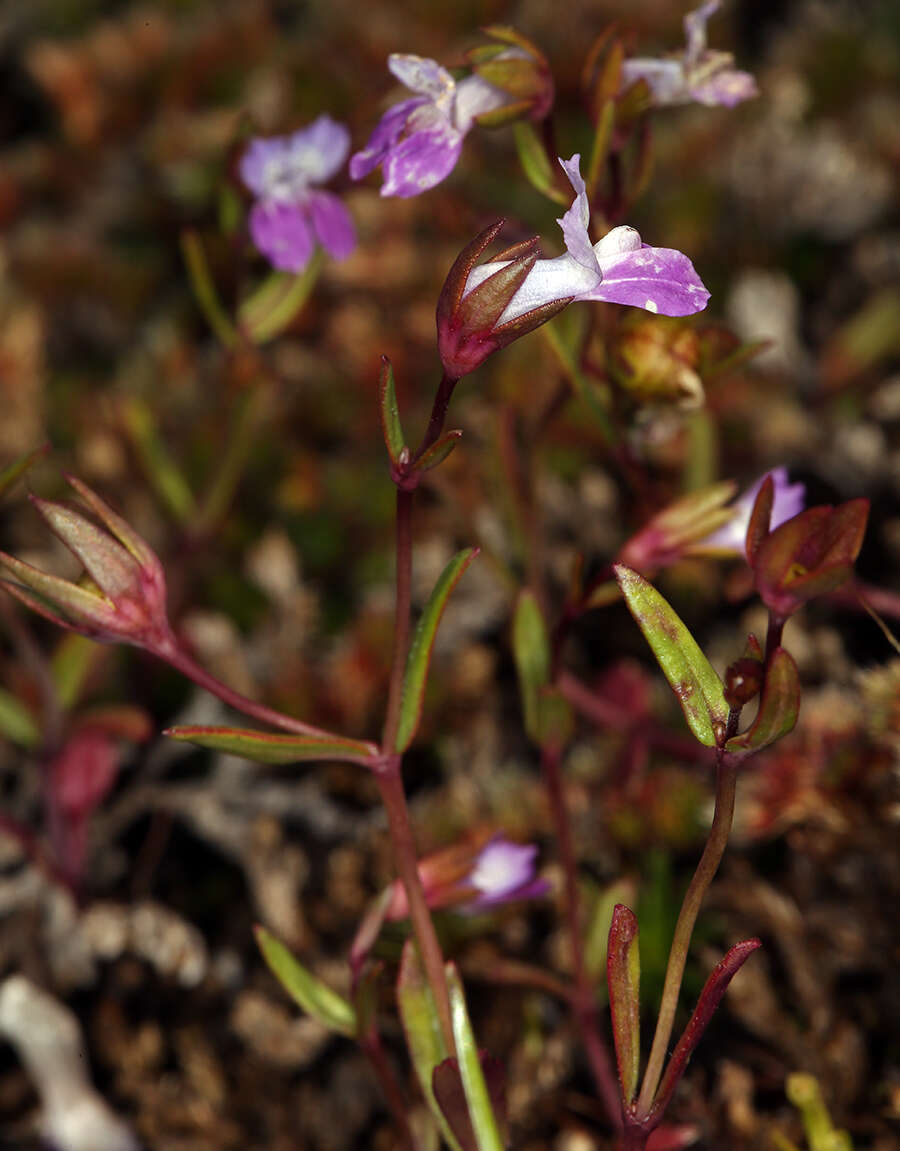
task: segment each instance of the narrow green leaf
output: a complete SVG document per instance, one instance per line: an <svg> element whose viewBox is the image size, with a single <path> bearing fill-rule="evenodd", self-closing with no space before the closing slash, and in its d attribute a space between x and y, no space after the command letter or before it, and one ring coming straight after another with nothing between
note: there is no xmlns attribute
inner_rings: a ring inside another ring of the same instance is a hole
<svg viewBox="0 0 900 1151"><path fill-rule="evenodd" d="M612 1028L623 1100L627 1106L632 1102L638 1086L640 1055L639 990L640 980L640 961L638 939L638 921L633 912L623 904L617 904L613 911L608 943L607 974Z"/></svg>
<svg viewBox="0 0 900 1151"><path fill-rule="evenodd" d="M532 123L527 120L521 120L514 124L513 129L515 143L519 160L526 178L541 194L559 204L568 204L567 198L563 192L554 185L554 173L545 149Z"/></svg>
<svg viewBox="0 0 900 1151"><path fill-rule="evenodd" d="M194 496L186 479L170 455L159 434L155 418L149 406L135 396L131 396L124 399L119 409L125 430L132 443L144 471L161 501L178 522L184 523L192 519L196 511Z"/></svg>
<svg viewBox="0 0 900 1151"><path fill-rule="evenodd" d="M33 716L26 706L12 694L0 687L0 734L23 747L30 749L37 747L41 740L40 730Z"/></svg>
<svg viewBox="0 0 900 1151"><path fill-rule="evenodd" d="M357 1031L356 1013L349 1002L306 969L278 939L261 926L256 926L255 931L256 940L265 960L271 970L282 986L301 1008L331 1031L353 1037Z"/></svg>
<svg viewBox="0 0 900 1151"><path fill-rule="evenodd" d="M526 590L519 595L513 619L512 641L513 653L518 675L520 695L526 733L535 742L540 742L539 722L540 716L540 690L549 683L551 656L549 638L545 622L538 602L532 591Z"/></svg>
<svg viewBox="0 0 900 1151"><path fill-rule="evenodd" d="M403 685L396 750L402 752L407 749L415 735L420 721L428 672L436 633L450 594L471 562L479 553L479 548L468 548L458 553L447 565L434 588L417 625L408 656Z"/></svg>
<svg viewBox="0 0 900 1151"><path fill-rule="evenodd" d="M460 429L453 429L443 435L417 460L414 466L414 471L427 471L437 466L445 460L456 447L463 434Z"/></svg>
<svg viewBox="0 0 900 1151"><path fill-rule="evenodd" d="M0 471L0 500L4 497L9 490L37 461L48 453L50 449L50 444L46 443L41 446L19 457Z"/></svg>
<svg viewBox="0 0 900 1151"><path fill-rule="evenodd" d="M410 940L404 945L397 985L398 1007L409 1053L425 1099L448 1145L455 1151L461 1151L459 1144L452 1132L434 1095L433 1086L433 1070L448 1057L434 1000L423 973L414 942Z"/></svg>
<svg viewBox="0 0 900 1151"><path fill-rule="evenodd" d="M449 963L446 967L451 1007L451 1017L459 1067L473 1129L479 1151L505 1151L500 1130L492 1107L466 1005L462 984L455 964Z"/></svg>
<svg viewBox="0 0 900 1151"><path fill-rule="evenodd" d="M714 747L724 732L729 711L721 681L688 629L669 604L652 585L636 572L624 565L613 565L616 576L629 608L642 630L681 706L690 729L700 743Z"/></svg>
<svg viewBox="0 0 900 1151"><path fill-rule="evenodd" d="M279 765L312 760L337 760L347 762L358 762L372 759L377 749L371 744L336 735L331 738L288 734L277 734L247 729L240 729L222 726L177 726L166 730L163 734L178 740L240 756L252 761L272 765Z"/></svg>
<svg viewBox="0 0 900 1151"><path fill-rule="evenodd" d="M798 717L801 692L799 674L796 664L790 654L784 649L779 647L774 652L768 667L757 714L750 728L742 734L734 737L725 745L728 752L754 752L778 740L793 730Z"/></svg>
<svg viewBox="0 0 900 1151"><path fill-rule="evenodd" d="M379 381L380 408L383 436L389 458L394 465L398 464L401 454L406 446L400 418L392 366L388 358L383 355Z"/></svg>
<svg viewBox="0 0 900 1151"><path fill-rule="evenodd" d="M615 102L612 98L603 102L597 121L587 173L586 186L590 193L596 189L602 167L606 164L615 118Z"/></svg>
<svg viewBox="0 0 900 1151"><path fill-rule="evenodd" d="M241 302L238 311L239 326L253 344L259 346L273 339L288 327L303 308L313 289L323 265L322 251L318 248L300 275L283 272L273 272L251 295Z"/></svg>

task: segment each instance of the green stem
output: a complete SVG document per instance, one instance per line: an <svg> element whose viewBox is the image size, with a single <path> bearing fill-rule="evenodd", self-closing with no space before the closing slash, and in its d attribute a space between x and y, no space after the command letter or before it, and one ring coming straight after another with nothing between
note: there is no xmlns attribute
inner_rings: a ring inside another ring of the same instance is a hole
<svg viewBox="0 0 900 1151"><path fill-rule="evenodd" d="M685 896L675 929L667 967L656 1028L636 1112L638 1117L645 1117L650 1111L662 1073L667 1050L672 1031L685 967L693 931L705 893L717 871L726 847L733 820L736 787L737 761L723 751L723 747L717 750L715 812L706 845L693 878ZM731 712L723 745L733 735L737 725L737 713Z"/></svg>
<svg viewBox="0 0 900 1151"><path fill-rule="evenodd" d="M196 232L189 230L182 233L181 246L194 296L210 326L226 349L233 348L237 340L237 333L218 296L205 256L201 242Z"/></svg>

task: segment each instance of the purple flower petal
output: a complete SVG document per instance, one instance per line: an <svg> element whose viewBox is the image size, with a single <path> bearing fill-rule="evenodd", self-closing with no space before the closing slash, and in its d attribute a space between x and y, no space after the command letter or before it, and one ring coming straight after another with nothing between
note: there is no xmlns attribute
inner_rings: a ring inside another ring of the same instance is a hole
<svg viewBox="0 0 900 1151"><path fill-rule="evenodd" d="M621 75L623 88L627 87L639 80L643 79L647 84L654 102L658 106L688 102L691 98L682 61L678 59L631 58L623 62Z"/></svg>
<svg viewBox="0 0 900 1151"><path fill-rule="evenodd" d="M706 49L707 41L706 25L709 19L720 7L720 0L710 0L684 16L684 28L686 41L685 58L689 65L694 63Z"/></svg>
<svg viewBox="0 0 900 1151"><path fill-rule="evenodd" d="M533 845L522 845L511 842L498 835L488 842L481 851L467 879L467 885L479 891L480 895L468 905L468 910L481 910L507 901L544 893L548 885L535 877L535 864L538 848Z"/></svg>
<svg viewBox="0 0 900 1151"><path fill-rule="evenodd" d="M338 172L345 161L350 147L350 133L346 126L333 120L327 115L322 115L305 128L293 133L288 139L288 146L293 164L305 175L310 184L323 184Z"/></svg>
<svg viewBox="0 0 900 1151"><path fill-rule="evenodd" d="M349 170L352 180L361 180L383 162L388 153L396 144L405 127L410 115L419 107L428 102L423 97L414 97L394 105L383 115L373 131L366 147L354 154L350 161Z"/></svg>
<svg viewBox="0 0 900 1151"><path fill-rule="evenodd" d="M802 483L790 484L787 468L780 466L763 475L733 502L733 518L700 542L699 547L744 554L746 536L753 505L765 479L770 473L774 482L774 494L770 525L772 532L783 523L797 515L805 508L805 488Z"/></svg>
<svg viewBox="0 0 900 1151"><path fill-rule="evenodd" d="M690 85L690 95L695 101L704 105L732 107L758 95L758 88L754 77L749 73L732 69L726 69L716 73L709 79L701 83Z"/></svg>
<svg viewBox="0 0 900 1151"><path fill-rule="evenodd" d="M254 204L249 217L250 234L256 246L276 268L295 273L301 272L309 261L314 247L314 237L303 206L273 202L258 201Z"/></svg>
<svg viewBox="0 0 900 1151"><path fill-rule="evenodd" d="M353 220L348 210L339 198L331 193L322 191L309 194L307 204L313 230L321 246L335 259L342 260L349 256L356 246L356 235Z"/></svg>
<svg viewBox="0 0 900 1151"><path fill-rule="evenodd" d="M381 196L413 197L440 183L455 167L462 148L463 134L455 131L448 124L446 128L415 132L390 150L383 162L384 182L381 189Z"/></svg>
<svg viewBox="0 0 900 1151"><path fill-rule="evenodd" d="M411 91L425 97L431 102L436 102L442 99L449 105L456 86L453 76L435 60L411 54L392 54L388 60L388 67L392 74Z"/></svg>
<svg viewBox="0 0 900 1151"><path fill-rule="evenodd" d="M597 287L579 297L579 299L601 300L639 307L655 313L672 316L688 315L701 311L709 300L709 294L687 256L676 250L645 245L638 250L599 256L603 279Z"/></svg>
<svg viewBox="0 0 900 1151"><path fill-rule="evenodd" d="M566 213L557 221L561 228L568 253L580 264L596 274L599 282L599 268L596 254L589 238L588 227L590 220L590 209L585 184L580 172L580 154L575 153L568 161L559 160L576 194L575 199Z"/></svg>
<svg viewBox="0 0 900 1151"><path fill-rule="evenodd" d="M266 181L268 173L275 167L279 167L288 164L289 153L288 138L283 136L268 138L255 138L251 140L240 161L239 173L242 181L248 190L260 197L266 193Z"/></svg>

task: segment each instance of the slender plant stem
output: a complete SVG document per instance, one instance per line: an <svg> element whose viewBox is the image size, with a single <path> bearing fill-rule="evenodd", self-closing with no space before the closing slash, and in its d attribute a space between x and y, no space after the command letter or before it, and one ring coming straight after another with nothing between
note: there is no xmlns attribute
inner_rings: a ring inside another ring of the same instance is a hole
<svg viewBox="0 0 900 1151"><path fill-rule="evenodd" d="M395 1073L385 1052L377 1031L373 1028L370 1033L360 1040L360 1044L370 1063L378 1080L401 1138L402 1145L406 1151L418 1151L418 1146L409 1123L409 1107Z"/></svg>
<svg viewBox="0 0 900 1151"><path fill-rule="evenodd" d="M412 458L412 462L417 461L435 443L442 433L446 418L447 411L457 380L449 377L444 373L436 393L428 425L422 441Z"/></svg>
<svg viewBox="0 0 900 1151"><path fill-rule="evenodd" d="M786 619L770 611L769 614L766 641L765 657L767 669L770 664L776 648L780 646Z"/></svg>
<svg viewBox="0 0 900 1151"><path fill-rule="evenodd" d="M386 755L396 751L397 732L399 725L403 683L410 633L412 561L412 514L413 492L398 488L396 506L396 588L394 645L385 720L382 736L382 748Z"/></svg>
<svg viewBox="0 0 900 1151"><path fill-rule="evenodd" d="M163 642L152 651L195 683L238 711L269 725L300 735L329 737L333 734L305 723L247 698L218 679L199 665L172 639Z"/></svg>
<svg viewBox="0 0 900 1151"><path fill-rule="evenodd" d="M559 749L546 745L542 750L541 763L549 799L564 877L564 893L565 915L570 941L575 985L572 999L575 1017L583 1040L599 1095L610 1120L616 1128L621 1128L621 1109L616 1076L607 1047L600 1034L595 994L585 967L581 927L580 895L572 830L565 799Z"/></svg>
<svg viewBox="0 0 900 1151"><path fill-rule="evenodd" d="M381 797L387 813L396 866L408 900L411 921L428 983L433 994L447 1050L454 1053L450 1005L442 953L427 903L418 868L418 856L402 780L401 757L397 750L397 742L404 675L410 635L412 560L412 510L413 492L397 489L396 588L394 646L385 721L382 738L383 766L377 775Z"/></svg>
<svg viewBox="0 0 900 1151"><path fill-rule="evenodd" d="M455 1051L452 1028L450 1004L442 952L427 903L418 868L417 851L400 771L400 756L394 755L386 759L384 767L376 776L388 819L396 866L407 897L412 925L427 980L432 992L446 1047L451 1054Z"/></svg>
<svg viewBox="0 0 900 1151"><path fill-rule="evenodd" d="M738 762L721 749L717 753L715 810L707 843L684 899L676 925L668 962L656 1028L636 1112L639 1117L646 1116L651 1109L661 1075L672 1030L692 933L704 896L718 868L726 847L733 820ZM737 728L737 712L731 712L724 745Z"/></svg>

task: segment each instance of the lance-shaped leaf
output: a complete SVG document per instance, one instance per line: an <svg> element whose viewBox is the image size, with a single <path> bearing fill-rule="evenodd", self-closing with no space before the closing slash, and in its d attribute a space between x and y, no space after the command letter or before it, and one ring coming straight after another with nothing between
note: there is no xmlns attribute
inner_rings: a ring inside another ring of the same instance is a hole
<svg viewBox="0 0 900 1151"><path fill-rule="evenodd" d="M749 564L753 566L758 550L762 543L769 534L775 494L775 483L771 472L765 478L753 504L748 524L745 543L745 551Z"/></svg>
<svg viewBox="0 0 900 1151"><path fill-rule="evenodd" d="M1 500L20 477L24 474L41 458L49 452L51 444L47 443L19 457L0 471L0 498Z"/></svg>
<svg viewBox="0 0 900 1151"><path fill-rule="evenodd" d="M454 964L450 963L446 967L453 1033L466 1101L478 1151L504 1151L504 1146L498 1122L494 1113L478 1050L469 1018L462 985L458 972Z"/></svg>
<svg viewBox="0 0 900 1151"><path fill-rule="evenodd" d="M607 962L607 976L613 1036L616 1052L623 1103L627 1106L631 1103L637 1090L640 1064L640 1032L639 1007L640 965L637 918L631 910L621 903L614 908L609 934Z"/></svg>
<svg viewBox="0 0 900 1151"><path fill-rule="evenodd" d="M531 591L525 590L519 595L513 620L512 639L513 653L518 675L520 695L526 732L533 741L540 742L540 691L549 683L551 659L550 643L545 622L537 599Z"/></svg>
<svg viewBox="0 0 900 1151"><path fill-rule="evenodd" d="M756 938L734 945L715 968L707 980L694 1011L669 1061L653 1103L653 1112L659 1114L665 1110L678 1083L694 1051L731 980L751 954L761 946L761 942Z"/></svg>
<svg viewBox="0 0 900 1151"><path fill-rule="evenodd" d="M175 739L235 755L263 764L282 765L296 762L333 760L355 763L367 763L373 761L379 750L372 744L335 735L333 737L280 734L221 726L177 726L165 730L164 734Z"/></svg>
<svg viewBox="0 0 900 1151"><path fill-rule="evenodd" d="M394 374L390 360L386 356L382 356L382 364L379 377L380 415L384 441L391 463L396 467L399 463L406 444L399 414L399 408L396 395Z"/></svg>
<svg viewBox="0 0 900 1151"><path fill-rule="evenodd" d="M624 565L614 565L616 576L630 610L641 628L681 706L690 729L700 743L714 747L725 731L729 711L721 681L688 629L666 600L642 576Z"/></svg>
<svg viewBox="0 0 900 1151"><path fill-rule="evenodd" d="M306 969L278 939L261 926L256 926L255 931L257 942L267 964L283 987L302 1009L332 1031L353 1037L357 1032L356 1013L349 1002Z"/></svg>
<svg viewBox="0 0 900 1151"><path fill-rule="evenodd" d="M555 186L553 170L545 148L533 125L527 121L518 121L513 127L515 145L523 173L534 188L546 197L557 203L566 204L568 200L562 190Z"/></svg>
<svg viewBox="0 0 900 1151"><path fill-rule="evenodd" d="M403 752L408 748L414 737L420 721L428 672L437 630L450 594L469 565L479 552L479 548L468 548L458 553L447 565L435 586L418 622L408 656L403 685L396 751Z"/></svg>
<svg viewBox="0 0 900 1151"><path fill-rule="evenodd" d="M180 524L191 521L196 512L196 504L193 493L187 480L167 449L160 434L156 418L151 408L136 396L131 396L122 400L118 408L124 429L130 440L146 476L167 509Z"/></svg>
<svg viewBox="0 0 900 1151"><path fill-rule="evenodd" d="M462 431L458 429L452 429L442 436L418 458L414 465L414 470L420 472L430 470L444 461L455 448L462 436Z"/></svg>
<svg viewBox="0 0 900 1151"><path fill-rule="evenodd" d="M433 1089L436 1100L455 1135L463 1151L478 1151L478 1145L471 1121L458 1060L451 1057L436 1067L433 1074ZM493 1111L504 1128L506 1107L505 1092L505 1071L501 1062L497 1058L481 1052L479 1057Z"/></svg>
<svg viewBox="0 0 900 1151"><path fill-rule="evenodd" d="M793 730L798 716L801 692L799 674L795 661L785 649L778 647L774 652L767 670L758 712L750 728L742 734L732 738L725 746L728 752L754 752L778 740Z"/></svg>
<svg viewBox="0 0 900 1151"><path fill-rule="evenodd" d="M408 939L403 949L397 984L397 997L400 1016L410 1056L425 1099L440 1128L442 1135L453 1151L462 1150L435 1097L433 1087L434 1070L449 1057L432 993L426 981L414 942Z"/></svg>

